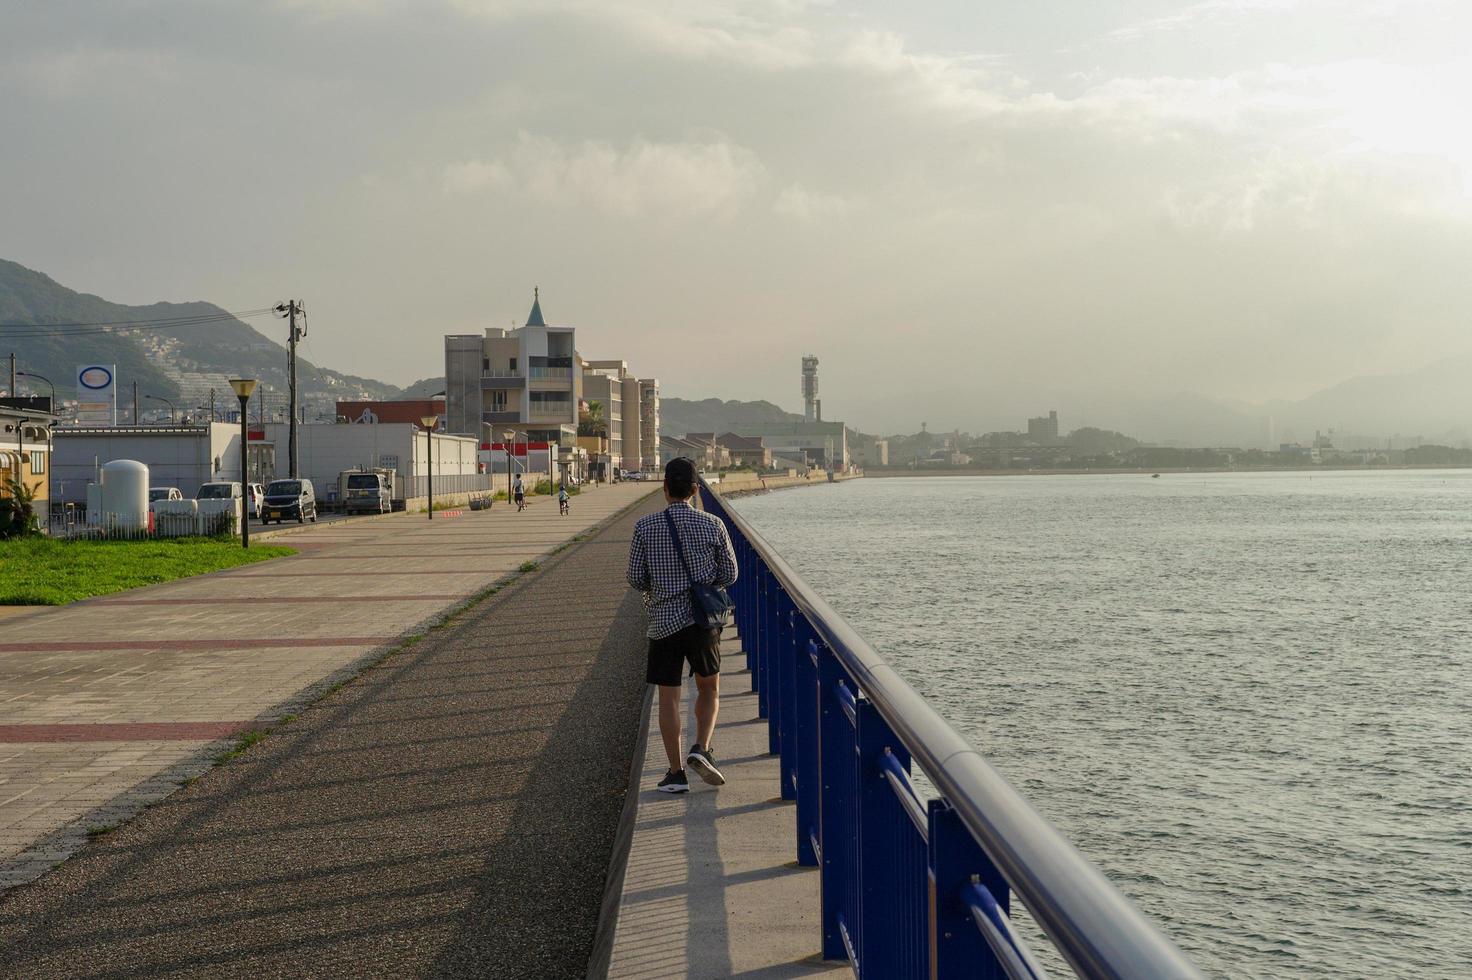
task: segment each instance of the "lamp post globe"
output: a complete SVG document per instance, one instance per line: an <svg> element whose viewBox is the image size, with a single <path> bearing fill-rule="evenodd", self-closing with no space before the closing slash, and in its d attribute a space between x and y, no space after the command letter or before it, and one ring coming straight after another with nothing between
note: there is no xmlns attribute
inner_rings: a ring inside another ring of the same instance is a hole
<svg viewBox="0 0 1472 980"><path fill-rule="evenodd" d="M241 482L244 492L242 496L241 529L243 548L249 548L249 509L247 504L249 480L248 467L248 432L247 409L248 402L258 383L256 379L230 379L230 384L237 396L240 406L240 468Z"/></svg>

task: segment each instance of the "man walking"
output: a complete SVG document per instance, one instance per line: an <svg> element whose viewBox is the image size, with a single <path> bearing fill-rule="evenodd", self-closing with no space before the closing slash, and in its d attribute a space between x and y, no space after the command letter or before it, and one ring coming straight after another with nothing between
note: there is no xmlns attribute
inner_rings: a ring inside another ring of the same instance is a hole
<svg viewBox="0 0 1472 980"><path fill-rule="evenodd" d="M690 589L692 581L723 588L735 582L737 573L735 553L723 522L690 506L695 490L696 470L692 459L675 458L666 465L664 483L665 511L641 518L635 525L626 577L629 584L643 593L649 614L646 682L657 685L660 731L670 768L656 788L666 793L688 792L687 766L711 786L725 783L710 748L718 709L720 658L720 629L705 629L694 622ZM681 758L681 700L683 667L688 662L697 687L695 741L688 754ZM670 533L678 533L685 561Z"/></svg>

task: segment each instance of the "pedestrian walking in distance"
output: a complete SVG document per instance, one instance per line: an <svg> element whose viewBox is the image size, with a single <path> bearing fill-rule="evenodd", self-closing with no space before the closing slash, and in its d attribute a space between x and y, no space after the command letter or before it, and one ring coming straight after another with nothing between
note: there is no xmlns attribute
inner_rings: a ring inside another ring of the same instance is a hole
<svg viewBox="0 0 1472 980"><path fill-rule="evenodd" d="M524 489L521 477L518 475L515 479L513 491L514 500L519 511L523 510L525 506L525 498Z"/></svg>
<svg viewBox="0 0 1472 980"><path fill-rule="evenodd" d="M696 468L689 458L675 458L666 465L664 482L665 510L642 518L635 524L626 578L643 595L648 613L648 649L646 682L657 686L659 729L670 767L656 788L666 793L688 792L687 767L708 784L719 786L726 782L715 761L711 745L718 710L721 630L696 625L691 588L694 582L725 589L737 579L736 556L723 522L690 506L696 483ZM695 742L682 759L682 673L687 662L697 685Z"/></svg>

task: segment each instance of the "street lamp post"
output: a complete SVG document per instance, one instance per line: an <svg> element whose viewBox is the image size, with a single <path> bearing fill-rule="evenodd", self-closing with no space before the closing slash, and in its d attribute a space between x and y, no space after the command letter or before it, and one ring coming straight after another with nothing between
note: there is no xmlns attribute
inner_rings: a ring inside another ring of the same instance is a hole
<svg viewBox="0 0 1472 980"><path fill-rule="evenodd" d="M504 444L506 448L508 477L507 484L507 498L508 506L512 503L513 499L512 490L512 441L516 434L514 430L507 430L503 432Z"/></svg>
<svg viewBox="0 0 1472 980"><path fill-rule="evenodd" d="M248 429L247 408L248 402L257 384L257 379L231 379L230 383L236 394L240 405L240 451L241 481L243 489L241 519L242 545L244 549L249 547L248 476Z"/></svg>
<svg viewBox="0 0 1472 980"><path fill-rule="evenodd" d="M432 520L434 515L433 504L433 432L438 422L438 415L423 415L420 420L421 424L425 427L428 447L427 460L428 464L427 475L428 518Z"/></svg>
<svg viewBox="0 0 1472 980"><path fill-rule="evenodd" d="M53 415L58 414L57 409L55 387L54 383L47 378L34 372L20 371L16 371L17 376L32 378L46 383L50 388L51 393L50 398L50 410Z"/></svg>
<svg viewBox="0 0 1472 980"><path fill-rule="evenodd" d="M158 396L154 396L150 394L145 394L143 398L163 402L169 406L171 415L171 424L175 424L177 420L176 411L174 404L171 400Z"/></svg>

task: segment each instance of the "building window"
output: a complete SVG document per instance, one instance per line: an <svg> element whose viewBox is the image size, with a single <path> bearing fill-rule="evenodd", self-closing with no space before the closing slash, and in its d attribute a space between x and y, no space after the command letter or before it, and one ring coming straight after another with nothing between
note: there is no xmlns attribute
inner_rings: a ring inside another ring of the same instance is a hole
<svg viewBox="0 0 1472 980"><path fill-rule="evenodd" d="M31 451L31 475L42 475L45 473L46 461L45 453L41 451Z"/></svg>
<svg viewBox="0 0 1472 980"><path fill-rule="evenodd" d="M489 410L496 412L503 412L507 410L507 392L503 390L493 390L489 392L490 398Z"/></svg>
<svg viewBox="0 0 1472 980"><path fill-rule="evenodd" d="M488 371L490 368L490 359L487 357L482 357L482 367L483 371Z"/></svg>
<svg viewBox="0 0 1472 980"><path fill-rule="evenodd" d="M516 357L510 357L509 360L509 370L514 373L517 370L518 360Z"/></svg>

